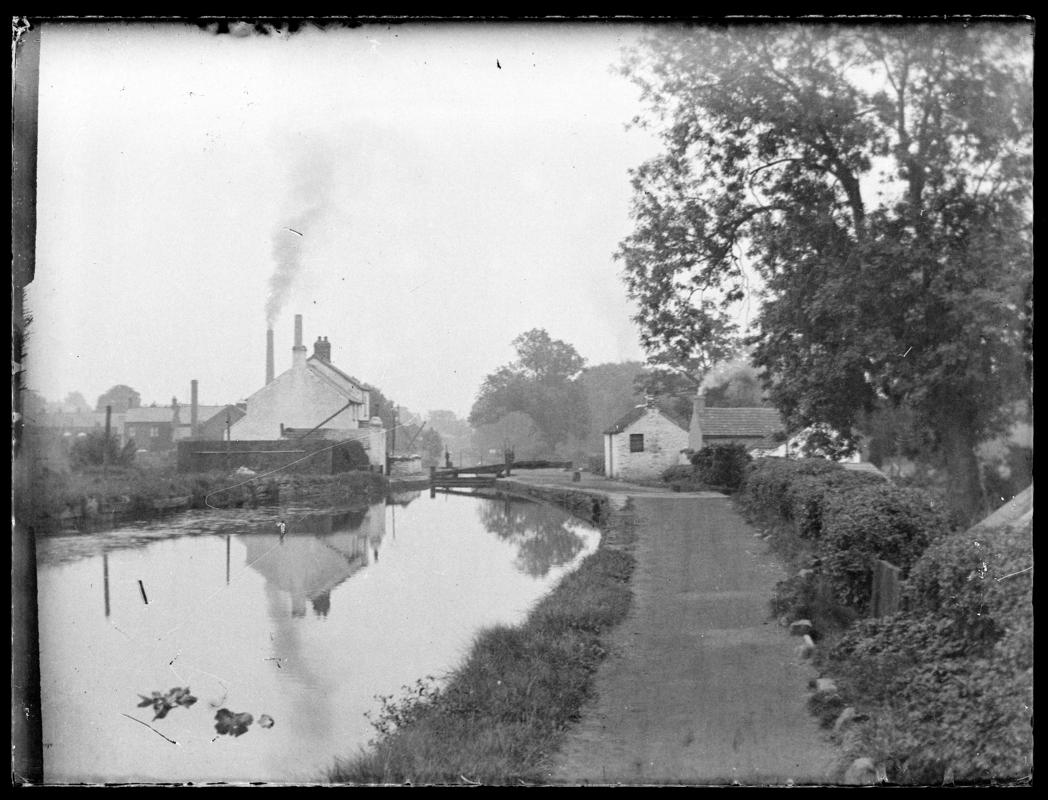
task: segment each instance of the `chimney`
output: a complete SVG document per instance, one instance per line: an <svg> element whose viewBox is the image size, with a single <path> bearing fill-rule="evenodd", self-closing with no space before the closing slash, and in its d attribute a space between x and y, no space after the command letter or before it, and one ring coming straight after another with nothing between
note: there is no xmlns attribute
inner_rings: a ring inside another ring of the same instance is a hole
<svg viewBox="0 0 1048 800"><path fill-rule="evenodd" d="M697 452L703 448L703 437L700 418L704 411L705 407L705 391L701 388L697 393L694 401L693 406L689 429L689 436L688 447L693 451Z"/></svg>
<svg viewBox="0 0 1048 800"><path fill-rule="evenodd" d="M296 369L304 368L306 360L306 348L303 344L302 319L302 315L296 314L294 318L295 328L292 367Z"/></svg>
<svg viewBox="0 0 1048 800"><path fill-rule="evenodd" d="M319 337L314 344L314 355L319 359L330 364L331 360L331 346L326 336L324 337Z"/></svg>
<svg viewBox="0 0 1048 800"><path fill-rule="evenodd" d="M272 327L267 330L266 369L266 384L270 383L274 378L274 333Z"/></svg>
<svg viewBox="0 0 1048 800"><path fill-rule="evenodd" d="M190 437L195 438L198 436L198 380L192 379L191 384Z"/></svg>

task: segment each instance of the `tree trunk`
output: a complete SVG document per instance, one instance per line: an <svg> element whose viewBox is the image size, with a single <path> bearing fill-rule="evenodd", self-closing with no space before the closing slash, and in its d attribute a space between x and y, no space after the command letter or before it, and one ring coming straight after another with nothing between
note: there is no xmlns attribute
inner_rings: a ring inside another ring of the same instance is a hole
<svg viewBox="0 0 1048 800"><path fill-rule="evenodd" d="M945 425L941 431L944 457L948 483L946 489L947 500L953 520L964 528L974 523L987 512L987 504L979 474L980 469L975 450L978 443L974 434L974 427L959 417L944 420Z"/></svg>

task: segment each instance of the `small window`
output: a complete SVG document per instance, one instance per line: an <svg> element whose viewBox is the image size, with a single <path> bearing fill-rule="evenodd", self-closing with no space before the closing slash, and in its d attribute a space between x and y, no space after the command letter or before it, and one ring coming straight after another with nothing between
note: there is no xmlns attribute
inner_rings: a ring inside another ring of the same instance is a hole
<svg viewBox="0 0 1048 800"><path fill-rule="evenodd" d="M150 430L150 434L149 434L151 438L157 438L159 435L159 431L158 427L151 427Z"/></svg>
<svg viewBox="0 0 1048 800"><path fill-rule="evenodd" d="M630 452L644 452L644 434L630 434Z"/></svg>

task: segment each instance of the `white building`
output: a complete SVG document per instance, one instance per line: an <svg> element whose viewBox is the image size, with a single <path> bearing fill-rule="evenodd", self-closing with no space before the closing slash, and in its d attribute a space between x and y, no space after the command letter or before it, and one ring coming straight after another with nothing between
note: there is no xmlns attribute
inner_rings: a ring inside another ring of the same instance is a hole
<svg viewBox="0 0 1048 800"><path fill-rule="evenodd" d="M608 477L627 479L657 479L669 467L682 463L682 450L688 447L688 425L671 413L650 404L635 407L604 432L604 455L605 473Z"/></svg>
<svg viewBox="0 0 1048 800"><path fill-rule="evenodd" d="M313 354L307 358L306 348L302 343L302 316L296 315L291 367L273 378L247 399L246 414L231 425L231 438L237 440L275 440L308 434L313 437L342 441L349 439L358 439L367 451L371 464L384 467L386 454L385 433L380 418L372 416L369 387L331 364L331 346L326 337L317 339ZM268 338L267 378L272 371L272 336Z"/></svg>

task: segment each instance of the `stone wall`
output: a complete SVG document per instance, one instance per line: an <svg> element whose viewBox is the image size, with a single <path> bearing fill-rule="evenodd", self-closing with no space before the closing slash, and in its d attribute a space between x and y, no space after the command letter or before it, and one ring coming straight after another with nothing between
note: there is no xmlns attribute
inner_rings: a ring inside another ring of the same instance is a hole
<svg viewBox="0 0 1048 800"><path fill-rule="evenodd" d="M627 480L656 479L669 467L681 463L681 450L688 447L688 432L654 409L647 409L645 415L631 424L621 432L606 437L605 468L608 476ZM644 450L640 452L630 452L630 434L644 434Z"/></svg>

